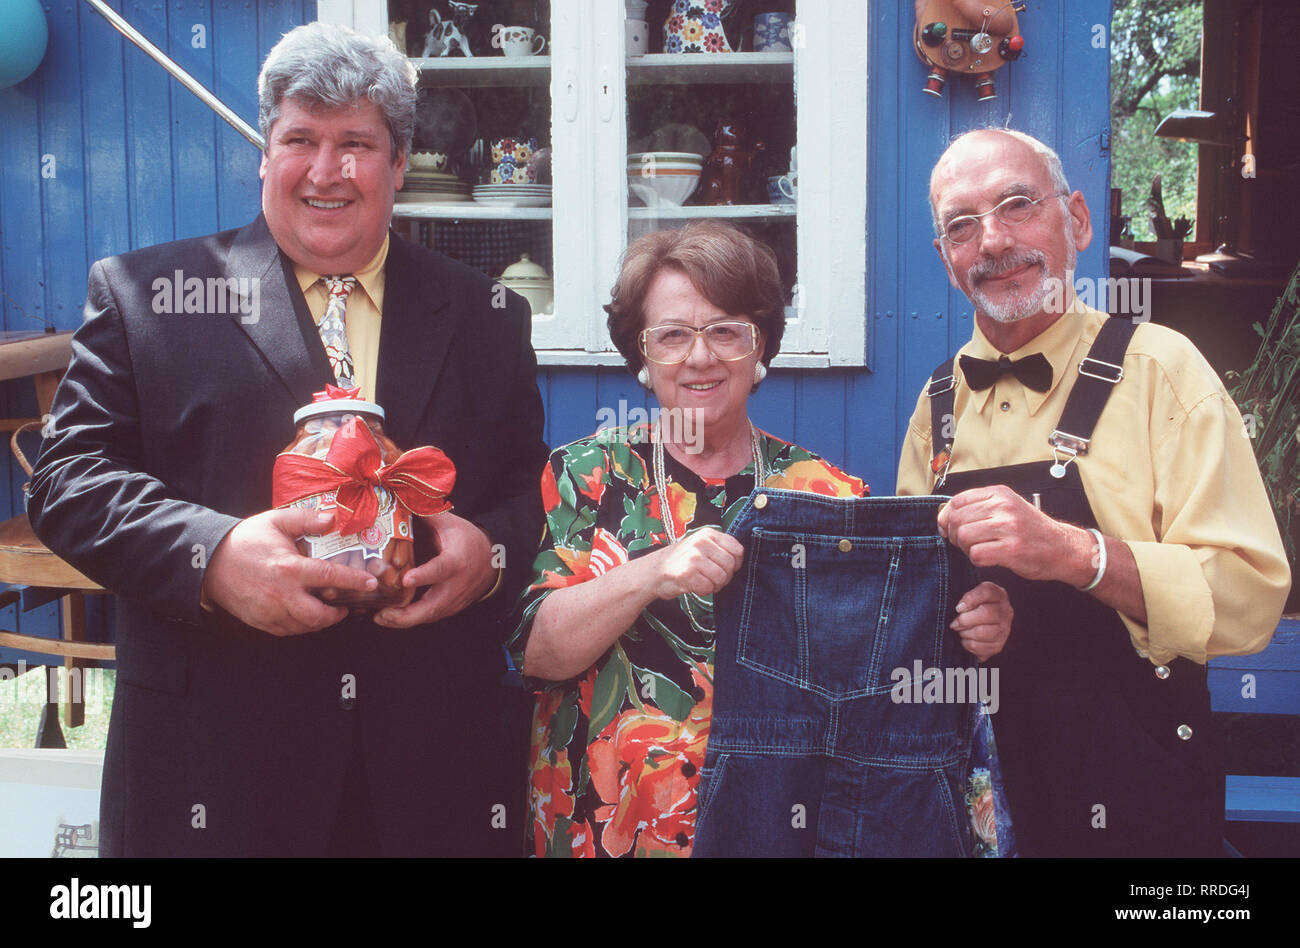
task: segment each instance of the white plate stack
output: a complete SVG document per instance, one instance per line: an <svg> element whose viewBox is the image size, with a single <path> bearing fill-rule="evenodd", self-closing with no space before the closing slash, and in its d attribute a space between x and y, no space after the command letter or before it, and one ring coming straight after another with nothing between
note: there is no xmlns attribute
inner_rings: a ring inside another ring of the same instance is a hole
<svg viewBox="0 0 1300 948"><path fill-rule="evenodd" d="M457 176L445 172L412 170L405 171L403 189L396 194L396 202L401 203L459 203L472 202L471 185L460 180Z"/></svg>
<svg viewBox="0 0 1300 948"><path fill-rule="evenodd" d="M473 200L478 203L506 207L547 207L551 205L552 185L528 184L484 184L475 186L472 190Z"/></svg>

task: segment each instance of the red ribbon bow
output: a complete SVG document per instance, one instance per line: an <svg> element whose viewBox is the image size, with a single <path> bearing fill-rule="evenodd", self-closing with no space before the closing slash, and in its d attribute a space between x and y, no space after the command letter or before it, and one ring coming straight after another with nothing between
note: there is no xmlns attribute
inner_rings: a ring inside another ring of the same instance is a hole
<svg viewBox="0 0 1300 948"><path fill-rule="evenodd" d="M373 434L363 420L354 417L338 429L324 460L286 452L277 455L273 470L273 506L282 507L309 496L336 490L336 528L342 536L356 533L373 525L379 511L375 488L382 487L409 511L420 516L431 516L452 507L446 498L455 484L455 468L450 459L437 447L425 446L404 452L389 465L381 464L382 452Z"/></svg>
<svg viewBox="0 0 1300 948"><path fill-rule="evenodd" d="M313 403L322 401L343 399L352 400L362 400L360 387L346 388L327 383L324 391L313 393Z"/></svg>

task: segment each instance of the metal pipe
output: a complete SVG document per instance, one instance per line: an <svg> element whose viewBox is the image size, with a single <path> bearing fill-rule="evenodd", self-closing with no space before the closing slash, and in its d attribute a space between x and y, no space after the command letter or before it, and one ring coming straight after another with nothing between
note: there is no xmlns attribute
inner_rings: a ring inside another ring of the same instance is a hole
<svg viewBox="0 0 1300 948"><path fill-rule="evenodd" d="M102 0L85 0L88 4L124 36L160 65L220 117L260 150L265 150L265 141L262 135L177 64Z"/></svg>

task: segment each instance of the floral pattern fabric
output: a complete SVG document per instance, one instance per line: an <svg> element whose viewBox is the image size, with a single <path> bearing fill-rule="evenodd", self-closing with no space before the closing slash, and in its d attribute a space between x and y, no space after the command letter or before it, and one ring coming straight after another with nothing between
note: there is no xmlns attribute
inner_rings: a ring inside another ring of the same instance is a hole
<svg viewBox="0 0 1300 948"><path fill-rule="evenodd" d="M539 683L531 735L529 765L530 851L537 856L689 856L694 834L698 787L711 719L714 639L711 596L653 602L595 665L573 681ZM663 518L671 515L677 536L707 525L725 530L754 486L753 464L727 479L702 479L665 452L666 503L654 486L648 428L609 429L554 451L541 481L548 526L522 604L523 618L509 645L519 667L537 609L552 591L592 579L669 543ZM768 486L838 496L865 496L866 485L804 449L765 434L760 436Z"/></svg>

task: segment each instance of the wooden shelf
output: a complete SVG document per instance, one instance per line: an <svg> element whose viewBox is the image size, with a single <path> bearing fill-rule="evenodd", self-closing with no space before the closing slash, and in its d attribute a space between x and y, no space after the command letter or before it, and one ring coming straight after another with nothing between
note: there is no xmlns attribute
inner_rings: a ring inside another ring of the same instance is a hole
<svg viewBox="0 0 1300 948"><path fill-rule="evenodd" d="M421 85L454 85L460 87L545 87L550 85L551 56L511 57L496 55L479 57L411 58L411 62L419 72Z"/></svg>
<svg viewBox="0 0 1300 948"><path fill-rule="evenodd" d="M634 85L727 83L776 84L793 81L793 53L773 52L742 52L711 54L651 54L627 57L628 84ZM474 87L549 86L551 73L551 56L522 57L485 56L481 57L414 58L410 60L420 73L422 84Z"/></svg>
<svg viewBox="0 0 1300 948"><path fill-rule="evenodd" d="M709 53L651 54L627 57L627 80L629 85L716 83L780 83L793 81L794 54L789 52Z"/></svg>
<svg viewBox="0 0 1300 948"><path fill-rule="evenodd" d="M722 219L793 218L796 214L796 204L763 204L759 205L689 206L628 207L628 219Z"/></svg>
<svg viewBox="0 0 1300 948"><path fill-rule="evenodd" d="M460 203L394 203L393 218L398 219L475 220L549 220L553 218L553 207L506 207L464 202ZM629 219L642 220L666 219L675 220L698 219L765 219L795 218L796 206L792 204L772 205L696 206L628 207Z"/></svg>
<svg viewBox="0 0 1300 948"><path fill-rule="evenodd" d="M456 203L394 203L393 214L394 219L431 219L448 221L463 220L467 221L504 220L549 220L553 218L553 209L549 207L507 207L469 202Z"/></svg>

